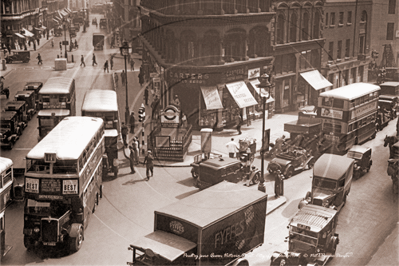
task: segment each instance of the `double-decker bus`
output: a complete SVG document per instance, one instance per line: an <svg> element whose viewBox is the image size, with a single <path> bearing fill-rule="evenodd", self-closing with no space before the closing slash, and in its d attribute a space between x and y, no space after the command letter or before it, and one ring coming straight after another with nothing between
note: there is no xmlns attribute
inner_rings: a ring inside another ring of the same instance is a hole
<svg viewBox="0 0 399 266"><path fill-rule="evenodd" d="M11 248L11 246L5 244L5 211L7 203L11 200L11 196L14 179L13 174L13 163L11 159L0 157L0 172L1 176L0 183L0 263L2 258L6 255Z"/></svg>
<svg viewBox="0 0 399 266"><path fill-rule="evenodd" d="M105 150L107 157L107 159L103 165L104 169L103 174L105 177L109 172L113 172L115 177L118 175L118 150L117 145L119 133L119 116L116 91L110 90L104 90L94 89L86 92L83 102L81 111L83 116L98 117L102 118L104 120L105 128Z"/></svg>
<svg viewBox="0 0 399 266"><path fill-rule="evenodd" d="M83 241L84 231L88 225L89 219L96 208L102 195L102 162L105 149L104 144L104 124L102 118L80 117L66 117L26 155L25 186L24 226L23 231L25 248L30 249L41 243L46 246L60 246L74 252L80 249Z"/></svg>
<svg viewBox="0 0 399 266"><path fill-rule="evenodd" d="M76 105L75 82L73 78L58 77L48 78L47 81L40 90L38 94L38 118L39 140L40 140L50 132L64 117L76 115Z"/></svg>
<svg viewBox="0 0 399 266"><path fill-rule="evenodd" d="M322 119L322 131L325 137L327 146L330 146L329 153L343 154L354 145L362 143L371 138L374 138L376 134L376 121L378 105L378 100L380 87L376 85L364 83L355 83L321 93L318 99L318 117Z"/></svg>

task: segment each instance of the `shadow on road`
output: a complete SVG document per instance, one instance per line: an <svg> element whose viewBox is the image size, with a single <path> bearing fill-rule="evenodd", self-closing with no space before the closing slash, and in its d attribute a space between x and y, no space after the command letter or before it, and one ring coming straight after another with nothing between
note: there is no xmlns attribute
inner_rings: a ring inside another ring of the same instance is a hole
<svg viewBox="0 0 399 266"><path fill-rule="evenodd" d="M198 192L199 192L199 189L195 189L195 190L184 193L175 197L176 199L180 199L179 200L189 196Z"/></svg>
<svg viewBox="0 0 399 266"><path fill-rule="evenodd" d="M193 187L194 185L194 179L191 177L177 182L179 184L189 187Z"/></svg>
<svg viewBox="0 0 399 266"><path fill-rule="evenodd" d="M302 198L297 199L293 200L287 205L284 206L286 206L282 212L281 214L285 217L287 218L291 217L296 213L297 213L299 209L298 210L298 205Z"/></svg>

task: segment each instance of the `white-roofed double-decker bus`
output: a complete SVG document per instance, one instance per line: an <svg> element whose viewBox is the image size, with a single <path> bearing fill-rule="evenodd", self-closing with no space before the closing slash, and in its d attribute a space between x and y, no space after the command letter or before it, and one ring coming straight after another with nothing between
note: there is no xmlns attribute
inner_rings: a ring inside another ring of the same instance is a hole
<svg viewBox="0 0 399 266"><path fill-rule="evenodd" d="M0 157L0 173L1 177L0 182L0 262L7 253L11 248L11 246L5 244L5 211L7 203L11 200L11 196L14 179L13 174L13 163L11 159Z"/></svg>
<svg viewBox="0 0 399 266"><path fill-rule="evenodd" d="M56 77L48 79L38 93L38 118L39 140L48 134L64 117L76 115L76 105L75 82L74 78Z"/></svg>
<svg viewBox="0 0 399 266"><path fill-rule="evenodd" d="M318 100L318 115L322 120L322 130L326 140L325 145L329 148L328 153L343 154L354 145L362 143L371 138L374 138L376 134L376 121L378 105L378 100L380 87L376 85L365 83L355 83L338 88L320 93Z"/></svg>
<svg viewBox="0 0 399 266"><path fill-rule="evenodd" d="M65 245L73 252L79 250L82 244L84 231L88 224L89 219L102 197L102 163L105 150L104 143L104 124L102 118L80 117L66 117L26 155L25 188L24 229L23 230L25 247L29 249L40 243L48 246Z"/></svg>
<svg viewBox="0 0 399 266"><path fill-rule="evenodd" d="M99 117L104 120L105 132L105 151L108 159L106 161L103 166L104 170L103 174L107 176L108 171L113 172L116 178L118 171L118 150L117 146L119 131L119 116L116 91L110 90L104 90L94 89L86 92L82 106L82 116Z"/></svg>

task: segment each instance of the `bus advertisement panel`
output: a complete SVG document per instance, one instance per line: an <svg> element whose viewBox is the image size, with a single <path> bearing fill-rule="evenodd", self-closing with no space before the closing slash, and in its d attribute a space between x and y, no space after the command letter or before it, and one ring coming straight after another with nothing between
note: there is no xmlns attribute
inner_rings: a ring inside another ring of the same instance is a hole
<svg viewBox="0 0 399 266"><path fill-rule="evenodd" d="M104 127L102 118L84 117L66 117L26 155L25 190L24 227L23 231L25 247L29 249L40 243L47 246L66 245L72 253L78 251L81 247L84 233L91 215L94 211L102 195L102 166L104 151Z"/></svg>
<svg viewBox="0 0 399 266"><path fill-rule="evenodd" d="M2 259L8 252L12 247L5 244L5 233L6 235L5 226L5 210L8 202L10 202L11 198L12 189L14 180L13 173L13 163L11 159L0 157L0 171L1 175L0 184L0 263Z"/></svg>
<svg viewBox="0 0 399 266"><path fill-rule="evenodd" d="M74 78L56 77L52 78L49 78L40 90L38 94L38 106L39 140L43 138L52 129L66 116L76 116L76 105L75 82Z"/></svg>
<svg viewBox="0 0 399 266"><path fill-rule="evenodd" d="M326 152L338 154L343 154L354 145L362 143L371 138L374 138L376 134L376 123L378 104L378 98L380 87L376 85L364 83L355 83L321 93L318 99L318 117L322 119L322 131L326 140L322 149Z"/></svg>
<svg viewBox="0 0 399 266"><path fill-rule="evenodd" d="M104 169L103 174L105 177L110 172L114 173L115 178L118 173L118 149L117 145L119 133L119 116L116 91L110 90L102 90L94 89L86 92L82 106L82 116L98 117L103 119L105 124L105 150L107 157L107 159L103 165Z"/></svg>

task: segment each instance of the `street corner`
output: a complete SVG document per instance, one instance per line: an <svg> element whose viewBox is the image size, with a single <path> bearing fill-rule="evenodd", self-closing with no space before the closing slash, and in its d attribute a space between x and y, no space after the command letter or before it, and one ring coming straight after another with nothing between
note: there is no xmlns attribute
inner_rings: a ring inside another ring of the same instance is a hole
<svg viewBox="0 0 399 266"><path fill-rule="evenodd" d="M283 196L276 197L275 195L270 195L272 196L268 196L267 209L266 215L268 215L269 214L283 205L287 202L287 198Z"/></svg>

